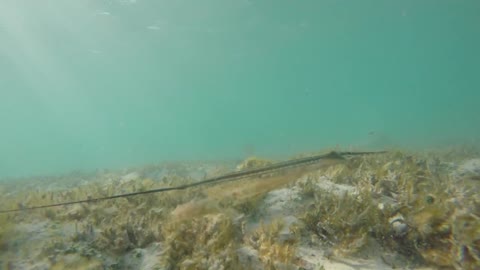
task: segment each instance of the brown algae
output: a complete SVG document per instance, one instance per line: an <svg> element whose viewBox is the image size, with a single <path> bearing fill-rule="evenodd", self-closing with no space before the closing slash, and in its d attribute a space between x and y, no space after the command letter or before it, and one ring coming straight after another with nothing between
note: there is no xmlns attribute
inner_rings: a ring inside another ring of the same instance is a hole
<svg viewBox="0 0 480 270"><path fill-rule="evenodd" d="M323 166L306 166L220 184L177 191L31 211L0 216L0 259L2 266L22 267L28 253L32 265L43 265L52 269L64 269L71 266L83 269L240 269L247 264L252 269L315 269L301 256L303 249L324 250L317 255L327 270L329 261L345 258L371 259L379 252L384 263L392 267L441 267L453 269L480 269L480 183L468 175L456 173L461 163L477 156L469 152L408 153L397 151L378 155L353 157L347 160L331 162ZM188 176L188 171L197 165L170 164L137 168L132 172L103 172L95 175L85 184L55 189L43 188L30 189L18 187L5 187L0 202L5 208L26 207L170 186L198 181ZM237 166L249 168L271 164L268 160L251 158ZM161 177L150 178L151 171L167 168L171 172ZM277 205L268 204L267 199L275 193L279 196ZM291 224L285 224L285 215L298 220ZM387 256L395 256L397 260L387 260Z"/></svg>

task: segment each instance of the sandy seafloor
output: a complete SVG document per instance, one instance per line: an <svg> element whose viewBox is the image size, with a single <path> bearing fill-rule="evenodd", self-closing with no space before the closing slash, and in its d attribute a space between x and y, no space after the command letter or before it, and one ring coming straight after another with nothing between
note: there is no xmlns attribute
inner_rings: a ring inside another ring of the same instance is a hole
<svg viewBox="0 0 480 270"><path fill-rule="evenodd" d="M480 155L474 150L456 149L446 151L414 152L394 151L384 154L323 162L318 165L296 168L230 182L170 192L12 213L0 214L0 269L277 269L480 269ZM73 173L57 176L34 177L0 182L1 209L14 209L151 189L189 183L237 170L263 166L273 161L251 158L241 162L182 162L158 164L113 171L106 170L89 173Z"/></svg>

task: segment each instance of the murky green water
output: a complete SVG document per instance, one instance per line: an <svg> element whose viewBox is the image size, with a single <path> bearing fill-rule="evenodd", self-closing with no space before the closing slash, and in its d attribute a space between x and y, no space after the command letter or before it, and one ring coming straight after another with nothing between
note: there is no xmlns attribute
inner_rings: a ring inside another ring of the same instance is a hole
<svg viewBox="0 0 480 270"><path fill-rule="evenodd" d="M299 1L219 0L197 1L112 0L59 1L0 0L0 176L52 173L81 169L110 168L166 160L239 158L245 155L245 147L264 157L338 146L361 149L397 146L414 148L435 147L463 143L478 144L480 135L478 123L480 93L479 89L480 5L478 1Z"/></svg>

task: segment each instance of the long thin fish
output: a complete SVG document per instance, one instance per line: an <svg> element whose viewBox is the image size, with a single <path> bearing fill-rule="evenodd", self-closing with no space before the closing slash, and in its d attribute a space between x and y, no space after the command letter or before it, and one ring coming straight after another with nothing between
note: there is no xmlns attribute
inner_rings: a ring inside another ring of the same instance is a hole
<svg viewBox="0 0 480 270"><path fill-rule="evenodd" d="M319 155L280 162L267 166L259 168L234 172L211 178L201 181L183 185L171 187L167 187L136 192L128 193L96 198L91 198L82 200L63 202L59 203L12 209L0 210L0 214L5 213L19 212L53 207L84 203L94 203L102 201L147 194L153 193L157 193L175 190L181 190L202 185L217 183L236 180L251 176L297 166L310 164L327 159L343 159L348 156L354 156L376 154L384 153L387 151L367 152L337 152L333 151L327 154Z"/></svg>

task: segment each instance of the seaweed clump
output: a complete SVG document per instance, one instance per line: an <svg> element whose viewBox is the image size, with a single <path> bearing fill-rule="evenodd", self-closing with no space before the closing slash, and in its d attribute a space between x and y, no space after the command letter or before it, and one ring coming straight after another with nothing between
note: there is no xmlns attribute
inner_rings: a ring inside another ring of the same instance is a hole
<svg viewBox="0 0 480 270"><path fill-rule="evenodd" d="M240 269L236 252L238 245L238 237L236 234L236 229L230 218L224 214L209 214L204 216L191 219L192 220L171 221L163 227L162 232L164 239L164 250L161 255L160 260L163 269L221 269Z"/></svg>
<svg viewBox="0 0 480 270"><path fill-rule="evenodd" d="M273 164L273 161L256 157L249 157L240 163L236 168L238 170L244 170L258 168L267 166Z"/></svg>
<svg viewBox="0 0 480 270"><path fill-rule="evenodd" d="M314 233L324 245L329 246L333 248L332 252L337 256L348 256L356 253L362 249L368 242L368 236L373 233L377 233L381 231L385 228L384 215L373 203L369 198L361 198L357 196L323 193L318 199L311 203L309 208L300 218L304 223L307 230Z"/></svg>
<svg viewBox="0 0 480 270"><path fill-rule="evenodd" d="M296 256L297 240L296 238L291 238L287 240L283 240L280 235L285 225L281 220L275 220L267 224L262 222L258 228L247 238L247 243L257 251L259 260L262 262L265 269L284 269L293 268L297 260Z"/></svg>
<svg viewBox="0 0 480 270"><path fill-rule="evenodd" d="M7 215L0 215L0 251L7 249L8 247L9 240L9 236L13 229L13 224L9 216Z"/></svg>
<svg viewBox="0 0 480 270"><path fill-rule="evenodd" d="M438 161L427 157L408 155L399 151L380 156L356 158L342 165L333 166L326 170L310 174L306 181L298 183L304 198L310 200L300 217L304 223L307 235L313 233L320 244L331 247L330 256L339 256L360 255L374 241L380 244L384 249L402 256L405 265L434 265L438 267L448 267L458 269L476 269L480 267L480 216L478 201L479 186L469 185L463 180L452 177L451 170ZM347 184L351 189L340 189Z"/></svg>

